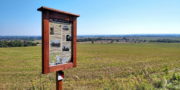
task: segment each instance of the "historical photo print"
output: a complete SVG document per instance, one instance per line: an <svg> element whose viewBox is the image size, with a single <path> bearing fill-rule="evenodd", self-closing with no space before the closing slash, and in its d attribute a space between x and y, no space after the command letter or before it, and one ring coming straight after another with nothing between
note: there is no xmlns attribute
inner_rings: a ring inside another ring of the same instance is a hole
<svg viewBox="0 0 180 90"><path fill-rule="evenodd" d="M51 42L51 47L60 47L60 40L51 40L51 41L50 44Z"/></svg>
<svg viewBox="0 0 180 90"><path fill-rule="evenodd" d="M63 28L63 30L67 30L65 31L69 30L69 27L66 25L64 25Z"/></svg>
<svg viewBox="0 0 180 90"><path fill-rule="evenodd" d="M71 41L72 39L72 38L70 35L66 35L66 41Z"/></svg>
<svg viewBox="0 0 180 90"><path fill-rule="evenodd" d="M62 50L65 51L69 51L71 49L69 47L65 46L64 45Z"/></svg>
<svg viewBox="0 0 180 90"><path fill-rule="evenodd" d="M51 27L50 30L50 35L54 35L54 27Z"/></svg>

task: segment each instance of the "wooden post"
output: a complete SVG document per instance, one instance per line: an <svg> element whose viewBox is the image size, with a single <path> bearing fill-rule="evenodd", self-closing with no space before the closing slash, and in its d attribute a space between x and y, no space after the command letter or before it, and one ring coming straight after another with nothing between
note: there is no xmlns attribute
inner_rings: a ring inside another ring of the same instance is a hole
<svg viewBox="0 0 180 90"><path fill-rule="evenodd" d="M56 74L56 90L63 90L63 84L64 72L62 71L57 71Z"/></svg>

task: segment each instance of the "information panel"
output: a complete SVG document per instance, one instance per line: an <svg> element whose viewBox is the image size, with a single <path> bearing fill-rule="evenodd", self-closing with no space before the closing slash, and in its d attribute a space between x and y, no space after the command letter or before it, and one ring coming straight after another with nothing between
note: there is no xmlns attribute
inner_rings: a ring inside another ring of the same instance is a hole
<svg viewBox="0 0 180 90"><path fill-rule="evenodd" d="M37 10L42 12L42 73L45 74L49 73L50 72L63 71L63 70L71 68L76 67L76 47L77 29L77 17L79 17L79 15L74 14L63 11L50 8L46 7L42 7Z"/></svg>
<svg viewBox="0 0 180 90"><path fill-rule="evenodd" d="M49 42L50 49L49 47L50 51L50 63L49 61L50 66L52 66L60 64L65 64L69 62L70 62L70 61L72 57L72 51L71 53L72 49L72 24L69 22L65 22L65 21L63 22L62 20L58 20L50 19L49 26L51 27L49 28L50 30L49 40L50 44Z"/></svg>

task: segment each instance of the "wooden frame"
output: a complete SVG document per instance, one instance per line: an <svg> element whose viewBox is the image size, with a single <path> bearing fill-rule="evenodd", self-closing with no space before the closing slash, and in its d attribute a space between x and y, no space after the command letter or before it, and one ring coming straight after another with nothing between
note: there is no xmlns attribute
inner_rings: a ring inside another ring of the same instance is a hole
<svg viewBox="0 0 180 90"><path fill-rule="evenodd" d="M67 69L71 68L76 67L76 45L77 29L77 17L79 17L79 15L74 14L58 10L50 8L45 7L41 7L37 10L42 12L42 73L45 74L50 73L48 72L62 71L66 69ZM72 58L70 62L66 64L61 64L54 66L50 66L49 63L49 54L50 56L49 47L49 32L50 34L49 27L49 19L59 19L73 23L72 24Z"/></svg>

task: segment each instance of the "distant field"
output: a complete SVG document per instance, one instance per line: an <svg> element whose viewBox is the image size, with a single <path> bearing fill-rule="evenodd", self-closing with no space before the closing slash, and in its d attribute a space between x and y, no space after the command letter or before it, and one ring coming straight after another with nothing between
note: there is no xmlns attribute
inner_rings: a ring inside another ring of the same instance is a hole
<svg viewBox="0 0 180 90"><path fill-rule="evenodd" d="M78 64L77 68L70 69L65 71L64 89L67 90L132 90L137 89L135 90L165 89L172 89L176 90L180 89L180 43L144 43L130 44L126 43L118 44L87 44L78 44L78 52L77 50L78 59L77 60ZM41 75L41 49L40 45L35 47L26 47L4 48L0 48L0 90L22 90L26 89L31 90L55 90L55 73L51 73L47 75Z"/></svg>

